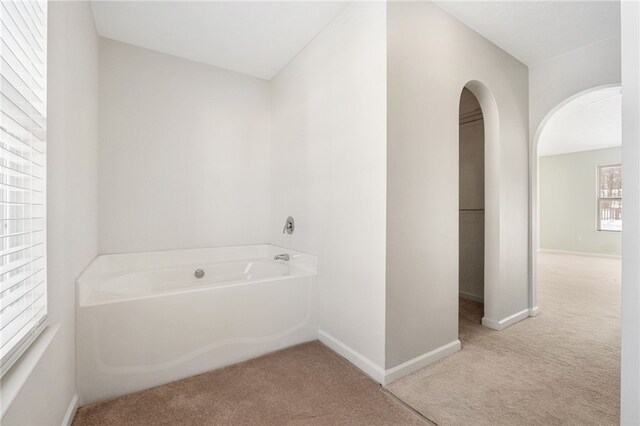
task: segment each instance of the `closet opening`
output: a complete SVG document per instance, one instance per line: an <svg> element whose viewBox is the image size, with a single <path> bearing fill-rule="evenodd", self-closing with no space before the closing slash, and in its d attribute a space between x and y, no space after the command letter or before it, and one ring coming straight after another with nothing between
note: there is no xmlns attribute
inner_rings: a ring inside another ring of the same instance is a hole
<svg viewBox="0 0 640 426"><path fill-rule="evenodd" d="M482 321L484 310L485 219L485 134L483 113L479 101L469 89L464 88L461 94L459 106L459 333L462 338L465 331L470 331L476 328Z"/></svg>

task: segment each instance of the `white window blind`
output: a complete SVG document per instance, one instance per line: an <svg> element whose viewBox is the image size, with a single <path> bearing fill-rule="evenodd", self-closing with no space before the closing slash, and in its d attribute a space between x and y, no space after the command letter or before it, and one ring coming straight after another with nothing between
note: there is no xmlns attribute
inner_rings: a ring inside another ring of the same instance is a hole
<svg viewBox="0 0 640 426"><path fill-rule="evenodd" d="M46 31L47 7L46 1L2 1L0 3L0 229L0 376L5 373L46 325L47 307L45 207L46 151Z"/></svg>

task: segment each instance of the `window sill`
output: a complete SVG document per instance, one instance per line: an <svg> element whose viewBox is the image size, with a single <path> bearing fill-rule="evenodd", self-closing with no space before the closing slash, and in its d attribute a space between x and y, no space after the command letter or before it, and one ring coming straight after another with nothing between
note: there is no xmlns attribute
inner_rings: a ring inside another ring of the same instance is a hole
<svg viewBox="0 0 640 426"><path fill-rule="evenodd" d="M49 324L38 337L22 355L18 361L9 369L1 380L0 393L0 400L3 402L0 405L0 419L4 416L18 394L53 340L62 324Z"/></svg>

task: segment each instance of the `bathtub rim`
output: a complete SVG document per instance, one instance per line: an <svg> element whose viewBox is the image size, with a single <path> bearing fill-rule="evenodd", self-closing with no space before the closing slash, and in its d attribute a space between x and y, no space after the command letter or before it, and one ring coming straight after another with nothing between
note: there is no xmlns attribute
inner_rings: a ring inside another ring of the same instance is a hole
<svg viewBox="0 0 640 426"><path fill-rule="evenodd" d="M174 297L179 295L186 294L209 291L222 291L237 287L241 287L275 281L285 281L307 277L312 277L317 274L309 272L304 274L293 275L273 277L264 278L246 281L232 282L228 284L216 286L210 286L194 287L178 290L160 293L152 293L139 296L126 297L121 299L87 303L78 299L77 308L82 309L88 309L101 306L132 302L138 302L142 300L153 299L165 297Z"/></svg>
<svg viewBox="0 0 640 426"><path fill-rule="evenodd" d="M136 301L151 298L164 297L200 291L227 289L236 286L241 286L277 280L285 280L308 276L318 276L318 256L304 252L270 244L251 244L230 246L159 250L153 251L97 254L75 280L76 288L76 307L82 309L111 304ZM263 250L264 256L229 257L207 260L208 263L220 263L245 260L268 259L274 254L287 253L292 254L292 260L286 263L296 274L261 278L244 281L238 281L223 285L194 287L155 294L149 294L95 303L87 303L90 289L85 287L95 286L95 280L108 276L112 278L120 274L137 273L154 270L178 267L194 266L201 262L193 261L189 263L179 262L167 264L163 266L144 266L112 269L107 271L103 270L106 266L98 264L107 262L111 259L124 261L128 258L139 258L147 261L154 255L167 257L173 254L198 254L202 255L210 251L215 251L220 254L226 250L236 252L244 249L252 253Z"/></svg>

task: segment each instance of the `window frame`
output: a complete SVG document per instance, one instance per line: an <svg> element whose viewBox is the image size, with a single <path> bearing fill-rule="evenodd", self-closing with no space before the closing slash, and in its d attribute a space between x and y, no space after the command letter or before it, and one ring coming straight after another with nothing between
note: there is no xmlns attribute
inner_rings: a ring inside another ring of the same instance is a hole
<svg viewBox="0 0 640 426"><path fill-rule="evenodd" d="M612 229L601 229L601 201L605 200L620 200L621 205L622 203L623 196L617 197L607 197L605 198L601 197L601 170L604 168L618 167L622 170L622 165L621 161L616 163L600 164L596 166L596 218L596 232L615 232L619 233L622 232L622 229L618 230Z"/></svg>

